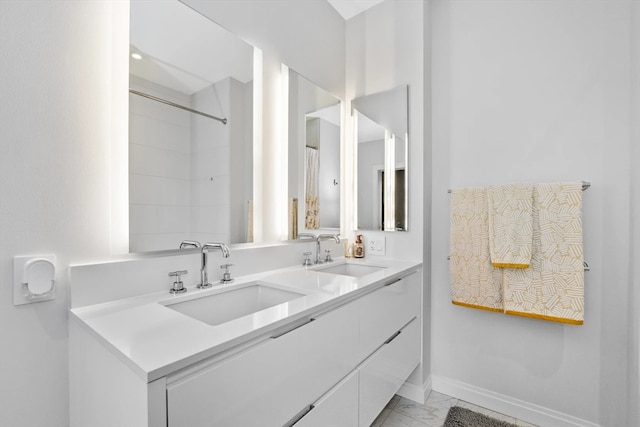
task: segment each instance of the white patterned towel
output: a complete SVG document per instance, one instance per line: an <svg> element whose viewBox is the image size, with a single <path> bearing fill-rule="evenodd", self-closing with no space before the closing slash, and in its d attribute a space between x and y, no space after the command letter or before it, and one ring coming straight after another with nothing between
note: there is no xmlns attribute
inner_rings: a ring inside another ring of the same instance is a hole
<svg viewBox="0 0 640 427"><path fill-rule="evenodd" d="M492 266L489 254L489 240L487 206L486 200L487 192L485 188L464 188L451 190L451 222L450 237L451 241L450 264L452 302L457 305L503 312L503 307L501 285L501 270Z"/></svg>
<svg viewBox="0 0 640 427"><path fill-rule="evenodd" d="M531 260L532 242L532 220L533 186L529 184L511 184L507 185L490 186L487 190L489 229L489 243L491 260L493 267L514 268L528 268Z"/></svg>
<svg viewBox="0 0 640 427"><path fill-rule="evenodd" d="M524 269L504 269L503 275L504 307L505 313L579 325L583 324L584 312L584 287L583 244L581 213L582 205L582 182L539 184L534 185L533 218L533 237L532 256L530 268Z"/></svg>

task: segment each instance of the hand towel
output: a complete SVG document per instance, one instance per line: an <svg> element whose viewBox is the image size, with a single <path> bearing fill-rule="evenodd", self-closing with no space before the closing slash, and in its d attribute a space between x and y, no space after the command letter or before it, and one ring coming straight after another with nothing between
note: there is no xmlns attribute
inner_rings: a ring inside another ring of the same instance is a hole
<svg viewBox="0 0 640 427"><path fill-rule="evenodd" d="M582 182L566 183L540 184L534 185L533 215L533 239L531 264L529 269L504 269L503 276L504 301L505 313L579 325L583 324L584 316L584 284L583 245L581 211L582 207Z"/></svg>
<svg viewBox="0 0 640 427"><path fill-rule="evenodd" d="M465 188L451 190L451 221L450 236L451 240L450 267L452 300L453 304L493 311L503 311L501 284L501 271L491 265L489 253L489 240L487 206L487 192L485 188Z"/></svg>
<svg viewBox="0 0 640 427"><path fill-rule="evenodd" d="M532 218L533 186L529 184L511 184L488 187L487 192L489 227L489 241L491 262L494 267L515 268L528 268L531 260L532 240Z"/></svg>

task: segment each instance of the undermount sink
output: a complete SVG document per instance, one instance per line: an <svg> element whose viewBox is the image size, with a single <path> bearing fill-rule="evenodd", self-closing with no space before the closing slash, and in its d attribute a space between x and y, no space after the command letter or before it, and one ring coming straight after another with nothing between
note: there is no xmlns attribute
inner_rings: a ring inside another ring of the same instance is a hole
<svg viewBox="0 0 640 427"><path fill-rule="evenodd" d="M166 304L166 307L213 326L221 324L259 311L287 302L306 295L301 293L271 287L256 282L244 287L225 291L217 294L175 303Z"/></svg>
<svg viewBox="0 0 640 427"><path fill-rule="evenodd" d="M317 270L325 273L329 273L349 276L356 277L360 277L380 271L386 267L381 267L346 263L342 264L325 267L318 268Z"/></svg>

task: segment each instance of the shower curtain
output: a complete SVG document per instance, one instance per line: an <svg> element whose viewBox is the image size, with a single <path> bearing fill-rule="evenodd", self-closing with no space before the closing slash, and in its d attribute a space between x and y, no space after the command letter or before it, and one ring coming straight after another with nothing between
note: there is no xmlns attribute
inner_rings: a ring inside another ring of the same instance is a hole
<svg viewBox="0 0 640 427"><path fill-rule="evenodd" d="M319 172L319 150L311 147L306 147L305 156L306 169L305 186L305 229L319 229L319 202L318 198L319 190L318 176Z"/></svg>

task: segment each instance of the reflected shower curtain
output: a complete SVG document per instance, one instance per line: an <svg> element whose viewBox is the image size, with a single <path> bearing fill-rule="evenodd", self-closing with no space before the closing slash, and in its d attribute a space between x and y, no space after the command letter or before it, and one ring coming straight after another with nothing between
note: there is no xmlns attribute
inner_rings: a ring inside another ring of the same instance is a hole
<svg viewBox="0 0 640 427"><path fill-rule="evenodd" d="M305 229L319 229L319 202L318 198L319 192L319 184L318 180L319 170L319 150L311 147L306 147L305 156L306 169L305 186Z"/></svg>

